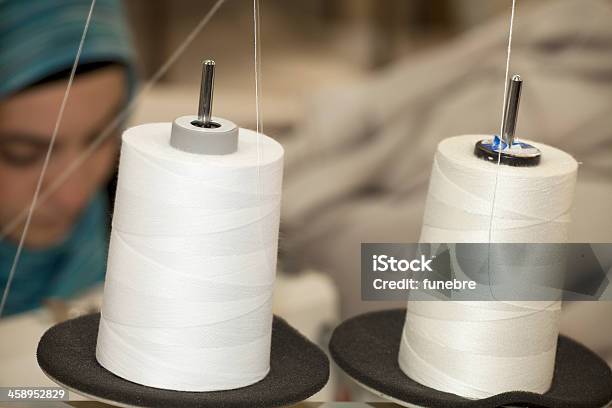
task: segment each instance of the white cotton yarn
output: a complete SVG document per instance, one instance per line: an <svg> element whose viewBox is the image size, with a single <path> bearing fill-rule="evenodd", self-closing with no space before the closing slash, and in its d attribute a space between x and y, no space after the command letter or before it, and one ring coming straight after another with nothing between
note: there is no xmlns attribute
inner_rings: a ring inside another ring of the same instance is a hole
<svg viewBox="0 0 612 408"><path fill-rule="evenodd" d="M229 155L202 155L183 152L170 146L171 123L154 123L131 128L124 132L103 302L96 353L97 361L111 372L130 381L152 387L183 391L209 391L233 389L252 384L264 378L269 371L272 316L271 303L276 265L284 148L270 137L240 128L238 150Z"/></svg>
<svg viewBox="0 0 612 408"><path fill-rule="evenodd" d="M478 140L491 137L484 135L466 135L445 139L439 145L434 159L421 235L421 242L489 242L489 230L496 173L499 171L492 226L491 242L566 242L577 173L577 162L568 154L558 149L543 144L531 143L543 151L540 165L533 167L514 167L506 165L500 166L473 156L474 145Z"/></svg>
<svg viewBox="0 0 612 408"><path fill-rule="evenodd" d="M475 399L487 397L504 392L521 390L542 393L548 390L552 381L558 333L560 301L420 301L410 300L408 304L398 361L403 372L412 379L431 388ZM439 144L434 160L420 241L431 243L454 243L485 242L524 243L562 243L568 240L569 214L572 206L578 164L570 155L550 146L532 143L542 151L541 163L535 167L514 167L487 162L473 155L474 143L491 136L481 135L465 135L446 139ZM499 177L493 212L495 177Z"/></svg>

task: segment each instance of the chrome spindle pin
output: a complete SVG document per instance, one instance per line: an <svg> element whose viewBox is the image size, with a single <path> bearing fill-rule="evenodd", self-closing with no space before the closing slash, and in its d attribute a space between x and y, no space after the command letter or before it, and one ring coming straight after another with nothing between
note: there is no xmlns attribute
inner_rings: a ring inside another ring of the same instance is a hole
<svg viewBox="0 0 612 408"><path fill-rule="evenodd" d="M502 139L508 146L512 147L514 140L518 114L519 105L523 81L519 75L513 75L509 82L506 100L506 105L504 109L502 132Z"/></svg>
<svg viewBox="0 0 612 408"><path fill-rule="evenodd" d="M239 128L236 124L224 118L212 116L212 108L214 87L215 61L206 59L202 61L201 85L197 115L187 115L176 118L172 124L170 139L170 145L176 149L195 154L212 155L220 155L231 154L237 151L238 145Z"/></svg>
<svg viewBox="0 0 612 408"><path fill-rule="evenodd" d="M519 75L513 75L508 84L502 122L501 137L504 143L498 143L497 135L491 138L478 141L475 145L474 154L478 157L495 164L498 163L511 166L536 166L540 163L541 155L541 151L535 146L523 141L514 141L517 122L518 112L523 82Z"/></svg>
<svg viewBox="0 0 612 408"><path fill-rule="evenodd" d="M215 62L212 60L205 60L202 64L202 74L198 113L198 119L202 126L206 128L211 126L212 118L212 108L214 84L215 66Z"/></svg>

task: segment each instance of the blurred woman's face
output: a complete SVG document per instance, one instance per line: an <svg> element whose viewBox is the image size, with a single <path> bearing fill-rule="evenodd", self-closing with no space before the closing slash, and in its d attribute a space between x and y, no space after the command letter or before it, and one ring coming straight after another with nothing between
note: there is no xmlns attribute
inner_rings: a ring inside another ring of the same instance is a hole
<svg viewBox="0 0 612 408"><path fill-rule="evenodd" d="M66 79L37 86L15 95L0 103L0 231L8 226L30 205L42 167L67 84ZM43 184L43 192L78 158L114 118L125 101L126 93L126 82L124 69L118 66L110 66L75 77ZM65 237L94 193L106 183L115 164L118 142L116 131L109 136L58 189L51 193L44 202L40 202L34 213L25 242L28 247L39 248L57 243ZM9 238L18 242L26 218L8 233Z"/></svg>

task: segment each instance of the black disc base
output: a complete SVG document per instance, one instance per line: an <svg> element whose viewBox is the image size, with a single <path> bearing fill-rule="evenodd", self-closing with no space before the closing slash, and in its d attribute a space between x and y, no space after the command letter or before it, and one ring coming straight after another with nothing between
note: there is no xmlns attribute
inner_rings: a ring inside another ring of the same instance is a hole
<svg viewBox="0 0 612 408"><path fill-rule="evenodd" d="M496 164L499 160L501 164L518 167L522 167L537 166L540 162L541 154L529 156L518 156L507 153L494 150L484 141L480 141L475 144L474 152L475 156Z"/></svg>
<svg viewBox="0 0 612 408"><path fill-rule="evenodd" d="M609 366L595 354L583 346L564 336L559 336L553 383L550 390L543 395L520 391L503 393L485 399L473 400L429 388L410 379L401 370L397 361L401 336L405 318L406 309L395 309L386 311L369 313L355 317L344 322L334 330L330 343L330 352L336 363L349 375L364 386L400 403L411 404L424 407L439 408L493 408L507 405L546 408L600 408L606 406L612 399L612 373Z"/></svg>
<svg viewBox="0 0 612 408"><path fill-rule="evenodd" d="M51 379L68 388L91 398L121 406L140 407L221 407L225 408L246 407L273 407L289 405L304 400L318 391L326 384L329 374L329 362L325 353L280 318L274 317L272 334L271 367L269 374L262 380L252 385L234 390L207 392L187 392L158 389L137 384L116 376L101 366L96 360L95 353L100 314L92 314L61 323L48 330L42 337L39 343L37 353L38 364Z"/></svg>

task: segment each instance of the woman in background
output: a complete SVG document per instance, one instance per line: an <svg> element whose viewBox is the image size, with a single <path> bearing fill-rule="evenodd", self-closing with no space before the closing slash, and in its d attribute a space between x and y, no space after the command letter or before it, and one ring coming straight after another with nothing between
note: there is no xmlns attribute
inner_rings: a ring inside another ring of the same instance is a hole
<svg viewBox="0 0 612 408"><path fill-rule="evenodd" d="M91 2L87 0L64 0L51 2L11 0L0 4L0 141L0 294L4 293L18 243L24 227L23 211L30 206L57 118ZM119 129L113 129L111 134L61 186L39 202L33 215L2 315L6 316L39 307L47 298L68 298L102 281L105 273L109 212L106 186L115 167L119 141L115 136ZM120 3L115 0L97 0L92 18L42 188L41 199L49 186L81 155L126 105L134 79L131 47Z"/></svg>

